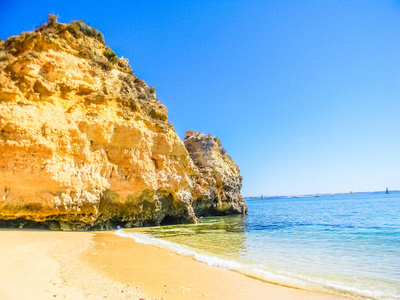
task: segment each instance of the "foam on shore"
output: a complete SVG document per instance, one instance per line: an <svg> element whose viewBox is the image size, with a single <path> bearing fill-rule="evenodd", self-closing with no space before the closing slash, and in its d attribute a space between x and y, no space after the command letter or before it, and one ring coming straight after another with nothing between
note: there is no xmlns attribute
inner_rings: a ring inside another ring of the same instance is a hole
<svg viewBox="0 0 400 300"><path fill-rule="evenodd" d="M217 267L226 270L236 271L247 276L267 282L285 286L308 290L310 291L328 293L334 295L348 297L354 299L382 299L382 295L380 291L372 288L368 289L362 289L342 283L316 277L308 277L298 274L276 270L274 272L249 264L199 253L184 245L156 238L146 234L134 232L127 232L121 229L114 233L119 236L133 239L135 242L147 245L151 245L172 251L178 254L190 257L197 261L204 263L210 266ZM398 296L393 294L393 299Z"/></svg>

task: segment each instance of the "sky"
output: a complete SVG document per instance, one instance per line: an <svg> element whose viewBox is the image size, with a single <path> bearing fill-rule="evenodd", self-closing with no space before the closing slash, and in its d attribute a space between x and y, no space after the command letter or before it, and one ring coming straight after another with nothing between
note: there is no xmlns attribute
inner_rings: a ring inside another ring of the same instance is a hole
<svg viewBox="0 0 400 300"><path fill-rule="evenodd" d="M120 56L128 58L135 74L157 90L157 98L168 107L169 120L182 140L188 129L219 136L227 152L239 166L243 179L242 195L246 196L269 195L294 195L383 190L387 187L392 190L400 190L400 1L379 0L341 1L305 0L223 1L192 0L180 1L73 1L36 1L0 0L0 38L4 40L9 36L31 31L45 22L49 13L57 14L61 23L82 19L103 33L107 44Z"/></svg>

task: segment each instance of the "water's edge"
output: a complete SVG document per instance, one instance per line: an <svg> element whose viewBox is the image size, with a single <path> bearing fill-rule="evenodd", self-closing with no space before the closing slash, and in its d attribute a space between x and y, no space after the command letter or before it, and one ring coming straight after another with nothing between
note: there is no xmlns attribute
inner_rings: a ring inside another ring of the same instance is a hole
<svg viewBox="0 0 400 300"><path fill-rule="evenodd" d="M351 299L376 299L376 298L360 295L361 291L350 288L352 287L340 286L334 282L324 282L327 287L318 289L305 279L307 278L302 279L300 278L297 279L283 275L278 275L255 267L231 260L223 259L217 257L199 253L186 246L156 238L146 234L134 232L127 232L121 229L113 233L119 237L130 238L136 242L141 244L154 246L181 255L189 257L199 262L206 264L210 266L217 267L222 269L236 272L253 279L262 281L263 282L280 286L314 292L324 293L344 297ZM315 282L321 285L323 282Z"/></svg>
<svg viewBox="0 0 400 300"><path fill-rule="evenodd" d="M354 299L368 299L391 300L400 299L400 193L394 192L390 194L376 193L353 195L343 195L281 199L257 199L248 201L249 211L248 215L238 215L204 218L197 224L184 224L119 230L115 233L120 236L134 239L138 243L151 245L181 254L208 265L237 272L252 278L270 283L299 289L336 295Z"/></svg>

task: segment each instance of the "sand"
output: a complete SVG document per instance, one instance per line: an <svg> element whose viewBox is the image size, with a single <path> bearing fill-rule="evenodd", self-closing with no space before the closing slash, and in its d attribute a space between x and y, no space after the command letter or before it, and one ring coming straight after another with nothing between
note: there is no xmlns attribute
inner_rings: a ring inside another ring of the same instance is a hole
<svg viewBox="0 0 400 300"><path fill-rule="evenodd" d="M333 299L344 299L336 296L310 292L271 284L247 277L238 273L213 267L153 246L138 244L131 239L119 237L110 232L66 232L11 230L0 230L0 299L165 299Z"/></svg>
<svg viewBox="0 0 400 300"><path fill-rule="evenodd" d="M94 234L86 232L24 231L0 230L0 300L28 299L32 300L53 299L139 299L136 287L127 287L122 283L118 282L103 274L82 259L82 255L97 246L93 240Z"/></svg>

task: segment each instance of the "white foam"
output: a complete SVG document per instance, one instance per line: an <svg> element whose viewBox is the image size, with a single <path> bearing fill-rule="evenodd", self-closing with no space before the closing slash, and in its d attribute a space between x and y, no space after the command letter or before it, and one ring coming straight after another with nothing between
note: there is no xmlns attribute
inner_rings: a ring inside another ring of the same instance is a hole
<svg viewBox="0 0 400 300"><path fill-rule="evenodd" d="M194 256L195 260L208 264L208 265L217 267L222 268L228 270L239 270L243 268L243 264L234 261L223 259L216 257L203 254L196 253Z"/></svg>
<svg viewBox="0 0 400 300"><path fill-rule="evenodd" d="M115 234L122 237L132 238L139 243L152 245L160 247L166 249L171 250L178 254L192 257L196 260L211 266L222 268L228 270L239 270L244 267L242 264L235 261L222 259L217 257L199 253L195 251L191 250L186 246L167 241L161 239L155 238L145 234L131 232L131 233L124 232L123 230L119 230L115 232Z"/></svg>
<svg viewBox="0 0 400 300"><path fill-rule="evenodd" d="M246 275L254 276L270 282L311 290L321 290L326 292L339 291L339 294L347 294L347 296L352 296L358 299L357 295L377 299L399 299L399 295L394 291L384 291L387 292L392 292L393 298L387 297L387 293L382 293L382 291L365 288L361 286L358 288L352 285L348 285L344 283L316 277L309 277L294 273L278 271L277 274L249 264L246 264L231 260L223 259L217 257L199 253L190 249L186 246L156 238L150 236L145 234L133 232L126 232L121 229L116 231L115 234L121 237L132 238L138 243L155 246L169 250L181 255L192 257L197 261L204 263L208 265L221 268L227 270L237 271Z"/></svg>

